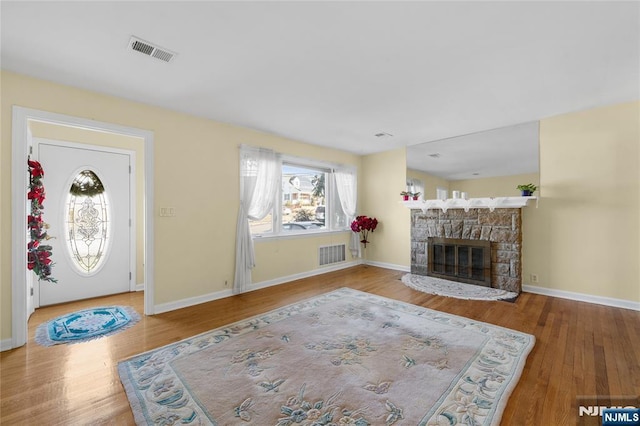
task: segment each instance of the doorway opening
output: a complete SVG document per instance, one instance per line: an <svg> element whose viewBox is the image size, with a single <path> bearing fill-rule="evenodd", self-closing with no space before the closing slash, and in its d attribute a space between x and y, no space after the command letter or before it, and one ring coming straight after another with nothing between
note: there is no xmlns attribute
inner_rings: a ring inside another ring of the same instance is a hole
<svg viewBox="0 0 640 426"><path fill-rule="evenodd" d="M136 249L140 266L135 281L138 285L137 289L144 289L144 312L148 315L154 314L154 286L153 273L154 261L153 238L153 132L145 130L21 107L13 106L12 145L12 252L13 256L12 269L12 348L24 345L27 339L27 321L34 308L29 282L33 283L35 277L26 267L27 258L26 254L27 238L25 227L28 212L25 194L28 186L26 167L32 137L43 130L67 133L63 140L69 140L68 134L88 134L97 139L125 139L129 141L125 147L131 149L130 140L137 140L139 145L140 178L136 180L136 185L142 186L135 201L140 207L138 232L142 237L136 236Z"/></svg>

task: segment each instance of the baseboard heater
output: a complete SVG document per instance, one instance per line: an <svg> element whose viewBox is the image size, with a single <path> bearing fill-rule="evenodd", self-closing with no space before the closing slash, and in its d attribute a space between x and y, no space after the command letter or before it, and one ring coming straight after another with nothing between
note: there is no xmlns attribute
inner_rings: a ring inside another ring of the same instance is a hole
<svg viewBox="0 0 640 426"><path fill-rule="evenodd" d="M340 244L336 245L319 246L319 265L322 266L328 265L336 263L343 262L346 260L346 244Z"/></svg>

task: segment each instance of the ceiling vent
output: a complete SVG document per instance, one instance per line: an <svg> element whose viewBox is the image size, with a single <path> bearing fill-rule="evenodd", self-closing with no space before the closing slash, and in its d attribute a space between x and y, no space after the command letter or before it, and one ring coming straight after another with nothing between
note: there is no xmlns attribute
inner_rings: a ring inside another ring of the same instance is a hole
<svg viewBox="0 0 640 426"><path fill-rule="evenodd" d="M132 36L129 42L129 48L132 50L157 59L161 60L165 62L171 62L176 55L177 54L166 49L158 46L138 38L134 36Z"/></svg>

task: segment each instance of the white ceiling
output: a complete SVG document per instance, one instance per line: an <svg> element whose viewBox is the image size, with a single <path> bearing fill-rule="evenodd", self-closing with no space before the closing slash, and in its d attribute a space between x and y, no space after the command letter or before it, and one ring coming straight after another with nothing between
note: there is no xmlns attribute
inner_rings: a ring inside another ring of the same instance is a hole
<svg viewBox="0 0 640 426"><path fill-rule="evenodd" d="M276 134L304 142L365 154L539 120L553 115L640 98L640 2L392 2L23 2L1 1L1 65L3 69ZM165 63L126 49L132 34L179 54L171 63ZM379 132L391 133L392 137L376 138ZM443 153L447 143L438 144Z"/></svg>
<svg viewBox="0 0 640 426"><path fill-rule="evenodd" d="M538 150L539 122L530 122L498 129L410 146L407 149L407 167L413 169L427 172L432 175L441 177L447 180L471 179L534 173L539 172L539 155Z"/></svg>

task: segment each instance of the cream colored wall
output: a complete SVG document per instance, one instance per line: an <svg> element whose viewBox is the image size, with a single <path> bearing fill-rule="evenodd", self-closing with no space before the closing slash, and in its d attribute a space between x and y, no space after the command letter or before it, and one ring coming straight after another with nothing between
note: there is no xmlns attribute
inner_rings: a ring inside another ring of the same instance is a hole
<svg viewBox="0 0 640 426"><path fill-rule="evenodd" d="M136 284L144 284L144 158L144 140L140 138L72 127L32 121L29 126L34 137L88 144L130 150L135 152L136 190L136 254L137 258L136 273ZM46 175L43 183L46 185Z"/></svg>
<svg viewBox="0 0 640 426"><path fill-rule="evenodd" d="M334 234L326 234L314 237L298 237L268 241L256 240L254 245L257 260L257 264L252 273L252 282L258 283L299 274L319 268L318 261L318 247L326 245L345 244L347 248L346 261L350 262L355 260L348 251L350 232L343 232ZM301 256L300 253L306 253L310 255Z"/></svg>
<svg viewBox="0 0 640 426"><path fill-rule="evenodd" d="M407 179L417 179L421 180L424 184L425 192L421 195L425 199L436 199L437 195L436 189L439 187L449 190L450 186L450 182L449 181L426 173L421 171L410 169L406 169Z"/></svg>
<svg viewBox="0 0 640 426"><path fill-rule="evenodd" d="M239 144L247 144L273 148L283 153L358 166L361 158L356 155L292 141L287 139L163 109L2 71L0 167L1 199L0 249L2 253L0 339L11 338L11 131L11 105L15 105L154 131L155 243L155 304L162 304L223 290L225 281L232 285L235 254L235 228L239 197ZM274 277L290 263L289 257L273 255L265 263L258 256L255 274L260 280ZM316 245L301 242L295 253L305 266L311 264L307 257L317 259ZM176 207L176 217L158 217L159 207ZM291 243L264 242L258 254L277 250L267 246L295 244L292 239Z"/></svg>
<svg viewBox="0 0 640 426"><path fill-rule="evenodd" d="M410 211L400 203L399 193L406 189L406 149L401 149L364 156L362 160L362 181L359 186L363 202L359 214L377 218L379 222L378 228L370 237L371 244L367 245L364 255L367 261L409 268L410 264Z"/></svg>
<svg viewBox="0 0 640 426"><path fill-rule="evenodd" d="M532 183L539 187L540 176L537 172L532 174L527 174L508 176L463 180L459 180L450 182L451 191L458 190L462 192L466 192L470 198L493 197L516 196L521 196L521 192L516 187L521 184L525 184ZM538 195L540 191L536 191L534 195Z"/></svg>
<svg viewBox="0 0 640 426"><path fill-rule="evenodd" d="M523 222L527 244L524 253L524 282L530 283L528 274L535 273L539 275L539 286L553 289L640 302L640 101L558 116L540 121L541 197L539 209L526 209L527 216Z"/></svg>

